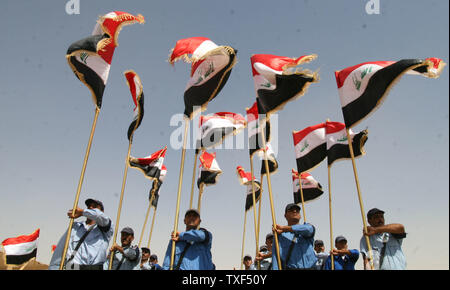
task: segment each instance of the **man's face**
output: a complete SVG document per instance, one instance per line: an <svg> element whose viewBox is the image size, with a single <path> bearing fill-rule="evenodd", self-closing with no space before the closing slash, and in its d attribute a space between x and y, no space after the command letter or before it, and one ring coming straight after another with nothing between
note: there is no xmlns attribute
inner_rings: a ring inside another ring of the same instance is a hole
<svg viewBox="0 0 450 290"><path fill-rule="evenodd" d="M130 246L132 241L134 240L134 236L130 234L122 232L121 235L121 239L122 247Z"/></svg>
<svg viewBox="0 0 450 290"><path fill-rule="evenodd" d="M188 227L195 228L199 226L201 221L200 217L195 213L193 212L186 215L186 216L184 220L185 225Z"/></svg>
<svg viewBox="0 0 450 290"><path fill-rule="evenodd" d="M99 204L95 203L90 203L87 208L89 209L93 209L96 208L100 210L101 210L101 206Z"/></svg>
<svg viewBox="0 0 450 290"><path fill-rule="evenodd" d="M320 253L325 251L325 248L323 244L317 244L319 245L315 245L314 250L317 252L315 253Z"/></svg>
<svg viewBox="0 0 450 290"><path fill-rule="evenodd" d="M266 239L266 244L268 248L269 252L272 248L273 242L273 238L270 238Z"/></svg>
<svg viewBox="0 0 450 290"><path fill-rule="evenodd" d="M301 219L300 214L300 210L296 208L292 208L285 213L285 217L287 221L293 223L293 224L297 224L300 220Z"/></svg>
<svg viewBox="0 0 450 290"><path fill-rule="evenodd" d="M343 250L347 249L348 245L347 247L347 241L343 240L344 241L340 241L336 243L336 248L339 250Z"/></svg>
<svg viewBox="0 0 450 290"><path fill-rule="evenodd" d="M383 226L385 224L384 215L383 213L375 213L368 221L370 225L370 226L375 227Z"/></svg>
<svg viewBox="0 0 450 290"><path fill-rule="evenodd" d="M244 265L248 267L250 267L252 263L252 259L245 259L244 261Z"/></svg>
<svg viewBox="0 0 450 290"><path fill-rule="evenodd" d="M143 250L142 255L142 259L143 261L147 261L148 260L150 256L150 252L144 252Z"/></svg>
<svg viewBox="0 0 450 290"><path fill-rule="evenodd" d="M150 263L155 264L157 263L157 260L152 258L150 259Z"/></svg>

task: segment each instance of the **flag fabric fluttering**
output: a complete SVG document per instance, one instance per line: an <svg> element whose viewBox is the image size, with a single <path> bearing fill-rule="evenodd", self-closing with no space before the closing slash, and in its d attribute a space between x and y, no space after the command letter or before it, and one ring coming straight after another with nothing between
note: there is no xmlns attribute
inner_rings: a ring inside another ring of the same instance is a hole
<svg viewBox="0 0 450 290"><path fill-rule="evenodd" d="M198 178L197 185L199 189L204 185L208 186L216 184L220 175L223 173L219 166L216 160L216 153L211 154L205 151L203 151L199 158L200 160L200 169Z"/></svg>
<svg viewBox="0 0 450 290"><path fill-rule="evenodd" d="M16 237L10 238L5 239L2 243L5 252L6 260L6 265L19 265L24 263L37 256L37 247L40 230L39 228L30 235L24 235Z"/></svg>
<svg viewBox="0 0 450 290"><path fill-rule="evenodd" d="M294 144L296 157L297 169L300 173L304 172L309 171L319 165L321 161L325 159L327 155L327 148L325 134L326 136L325 127L326 127L325 123L321 123L316 125L308 127L300 131L294 131L293 134Z"/></svg>
<svg viewBox="0 0 450 290"><path fill-rule="evenodd" d="M128 129L127 136L130 142L135 130L139 127L142 121L144 114L144 99L143 86L140 77L133 70L129 70L124 72L125 77L130 90L135 107L133 111L134 112L133 116L133 120Z"/></svg>
<svg viewBox="0 0 450 290"><path fill-rule="evenodd" d="M242 115L230 112L219 112L217 113L200 117L199 128L199 140L197 140L196 149L206 149L214 147L222 143L226 136L233 134L235 135L239 133L240 131L246 127L246 120Z"/></svg>
<svg viewBox="0 0 450 290"><path fill-rule="evenodd" d="M314 179L312 175L307 172L303 172L300 176L301 176L301 183L303 195L303 199L305 203L314 200L318 198L323 194L323 190L321 184ZM302 202L301 198L299 173L296 170L292 169L293 191L294 203L298 204Z"/></svg>
<svg viewBox="0 0 450 290"><path fill-rule="evenodd" d="M152 203L151 204L156 210L159 198L159 191L167 173L167 169L165 165L162 165L162 166L159 178L154 180L153 181L152 187L150 190L149 195L149 199ZM152 196L154 196L153 199L152 201Z"/></svg>
<svg viewBox="0 0 450 290"><path fill-rule="evenodd" d="M267 150L269 172L272 176L272 174L277 172L278 168L278 163L276 159L275 152L274 152L270 143L266 143L266 152ZM262 152L259 153L262 162L261 165L261 170L260 172L261 176L267 174L266 170L265 161L265 154Z"/></svg>
<svg viewBox="0 0 450 290"><path fill-rule="evenodd" d="M330 166L336 161L342 159L350 159L351 157L345 124L338 122L332 122L326 121L326 134L327 152L327 156L328 166ZM352 145L354 153L355 158L365 155L365 151L364 146L368 138L368 129L364 130L356 134L349 128L349 133L352 141Z"/></svg>
<svg viewBox="0 0 450 290"><path fill-rule="evenodd" d="M245 211L247 211L252 208L253 204L253 196L252 179L253 181L253 185L255 192L255 202L258 202L260 198L262 189L260 181L256 179L257 178L251 176L251 172L245 172L245 171L242 166L238 166L237 169L237 173L239 180L240 184L246 186L246 192Z"/></svg>
<svg viewBox="0 0 450 290"><path fill-rule="evenodd" d="M128 25L136 23L144 23L145 21L142 15L135 16L125 12L115 11L100 17L93 31L91 36L82 39L71 44L68 49L66 55L67 61L78 79L86 85L91 91L94 104L100 109L102 105L102 99L104 91L108 78L111 64L115 48L118 46L118 36L121 29L124 25Z"/></svg>
<svg viewBox="0 0 450 290"><path fill-rule="evenodd" d="M190 119L200 110L195 107L200 107L202 111L206 110L209 101L215 98L222 89L229 77L232 69L236 62L236 50L229 46L218 46L208 38L204 37L193 37L179 40L178 40L169 57L169 63L173 65L177 60L182 59L186 62L192 63L191 68L190 78L185 89L184 96L185 108L184 115Z"/></svg>
<svg viewBox="0 0 450 290"><path fill-rule="evenodd" d="M248 135L248 139L249 153L252 157L254 153L263 149L264 141L263 143L262 137L261 130L265 129L264 135L266 145L270 140L270 120L266 118L266 122L262 126L259 122L259 118L257 102L255 102L251 108L246 108L247 119Z"/></svg>
<svg viewBox="0 0 450 290"><path fill-rule="evenodd" d="M260 120L262 123L270 114L282 109L287 102L300 97L304 94L311 83L318 81L318 75L306 69L299 68L296 66L307 63L315 59L318 55L308 55L302 56L296 59L287 57L265 54L256 54L251 57L252 72L254 80L254 84L257 96L257 101L259 114L264 115Z"/></svg>
<svg viewBox="0 0 450 290"><path fill-rule="evenodd" d="M404 74L419 74L431 78L438 78L446 64L441 59L435 58L428 58L426 59L405 59L398 61L386 61L366 62L335 72L335 75L345 122L346 126L350 128L356 125L379 107L393 85Z"/></svg>
<svg viewBox="0 0 450 290"><path fill-rule="evenodd" d="M164 148L154 153L149 156L142 158L136 158L130 155L129 162L129 166L137 169L143 172L146 178L153 180L158 180L160 177L163 164L165 156L167 149L166 145Z"/></svg>

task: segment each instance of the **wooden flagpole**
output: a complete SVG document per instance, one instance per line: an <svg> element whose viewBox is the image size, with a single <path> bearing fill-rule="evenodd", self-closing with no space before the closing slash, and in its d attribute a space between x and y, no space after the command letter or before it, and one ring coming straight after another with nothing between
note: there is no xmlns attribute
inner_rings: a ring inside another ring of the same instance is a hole
<svg viewBox="0 0 450 290"><path fill-rule="evenodd" d="M332 206L331 187L331 176L330 172L331 166L328 166L328 181L329 201L329 212L330 232L330 250L332 251L334 248L333 234L332 211ZM331 255L331 270L334 270L334 255Z"/></svg>
<svg viewBox="0 0 450 290"><path fill-rule="evenodd" d="M261 186L259 202L258 211L258 231L257 229L258 237L258 242L259 240L260 234L260 230L261 214L261 210L262 194L263 176L265 175L261 175ZM262 270L259 268L261 267L260 262L258 262L258 270ZM259 247L258 250L259 252Z"/></svg>
<svg viewBox="0 0 450 290"><path fill-rule="evenodd" d="M189 209L193 208L192 207L193 202L194 190L196 174L197 158L198 160L199 149L196 149L195 154L194 163L193 172L191 188L191 193L190 198Z"/></svg>
<svg viewBox="0 0 450 290"><path fill-rule="evenodd" d="M113 245L116 243L117 236L118 232L121 213L123 199L124 195L124 191L126 183L127 175L129 164L129 160L132 142L132 136L130 137L127 155L125 161L125 166L122 185L120 199L117 214L115 228L113 239L112 241ZM111 270L115 253L114 251L110 253L109 268L107 269Z"/></svg>
<svg viewBox="0 0 450 290"><path fill-rule="evenodd" d="M298 174L299 178L299 183L301 199L303 210L303 214L305 224L307 222L306 215L305 205L304 201L304 197L302 187L301 173Z"/></svg>
<svg viewBox="0 0 450 290"><path fill-rule="evenodd" d="M92 143L93 138L100 109L99 107L96 107L95 114L92 126L88 143L86 150L82 168L77 189L75 200L73 206L72 213L74 214L78 206L82 184L83 184L84 176ZM70 239L72 229L74 221L73 217L70 218L69 226L67 231L65 243L61 259L59 270L63 270Z"/></svg>
<svg viewBox="0 0 450 290"><path fill-rule="evenodd" d="M199 212L200 214L201 206L201 202L204 189L204 184L201 184L200 189L199 187L199 191L198 200L197 209Z"/></svg>
<svg viewBox="0 0 450 290"><path fill-rule="evenodd" d="M179 176L178 190L177 197L176 212L175 217L174 228L173 232L176 233L178 229L179 212L181 195L182 183L184 167L185 156L186 146L187 135L188 133L189 119L185 117L185 129L183 139L183 145L182 152L180 169ZM173 265L174 261L175 251L176 242L172 240L171 257L170 266L170 270L173 270Z"/></svg>
<svg viewBox="0 0 450 290"><path fill-rule="evenodd" d="M150 244L152 236L154 225L156 213L157 208L155 206L152 219L151 227L150 231L149 238L147 246L147 248L151 249L150 248Z"/></svg>
<svg viewBox="0 0 450 290"><path fill-rule="evenodd" d="M361 213L364 228L364 232L367 232L367 225L365 215L360 187L359 182L358 176L356 168L354 153L352 144L352 140L349 131L350 130L346 127L347 138L349 146L352 163L357 190ZM369 254L369 259L370 265L372 270L374 270L373 257L372 250L369 237L365 235L364 234L368 248Z"/></svg>
<svg viewBox="0 0 450 290"><path fill-rule="evenodd" d="M139 249L140 248L145 230L146 225L148 220L149 213L151 208L151 204L153 200L154 196L155 195L152 195L150 201L149 200L149 205L147 210L146 215L143 226L141 232L140 239L138 245Z"/></svg>
<svg viewBox="0 0 450 290"><path fill-rule="evenodd" d="M242 244L241 257L240 270L244 269L243 268L243 260L244 254L245 238L246 226L247 214L247 210L243 210L245 211L244 220L244 224L243 235Z"/></svg>
<svg viewBox="0 0 450 290"><path fill-rule="evenodd" d="M250 162L251 174L252 194L253 203L254 219L255 237L256 247L256 251L255 258L259 251L259 243L258 228L257 221L256 202L255 192L254 183L254 177L253 179L254 174L253 163L253 159L251 155L250 158ZM259 261L258 264L259 266Z"/></svg>
<svg viewBox="0 0 450 290"><path fill-rule="evenodd" d="M261 130L262 141L263 141L264 158L267 177L268 186L269 192L269 197L270 201L271 211L273 225L275 228L277 224L276 221L273 202L273 197L272 192L270 175L268 163L268 158L267 154L265 138L265 134L264 130ZM276 252L278 265L279 270L282 270L281 260L280 255L278 239L278 234L275 230L274 235L274 240L276 248Z"/></svg>

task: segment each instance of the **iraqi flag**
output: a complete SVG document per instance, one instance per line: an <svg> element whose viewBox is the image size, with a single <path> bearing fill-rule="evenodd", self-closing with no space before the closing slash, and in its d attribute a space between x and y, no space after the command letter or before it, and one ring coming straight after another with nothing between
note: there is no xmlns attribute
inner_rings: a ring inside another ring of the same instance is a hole
<svg viewBox="0 0 450 290"><path fill-rule="evenodd" d="M151 206L152 205L156 210L158 202L159 198L159 192L160 188L163 183L164 180L167 173L167 169L165 165L162 165L162 166L159 178L154 180L153 181L152 187L149 193L149 201L153 201L152 202ZM152 199L152 195L153 197L154 195L153 200Z"/></svg>
<svg viewBox="0 0 450 290"><path fill-rule="evenodd" d="M266 118L266 122L261 125L259 121L259 116L257 102L255 102L251 108L246 108L247 119L249 148L249 153L251 157L254 153L263 149L264 143L262 137L261 130L265 129L264 134L266 145L270 140L270 120Z"/></svg>
<svg viewBox="0 0 450 290"><path fill-rule="evenodd" d="M276 159L275 152L274 152L270 143L267 143L266 150L267 151L269 172L271 174L276 173L278 168L278 163ZM263 175L267 174L266 171L265 160L265 156L264 152L259 152L260 156L262 160L260 174Z"/></svg>
<svg viewBox="0 0 450 290"><path fill-rule="evenodd" d="M325 123L322 123L306 128L300 131L294 131L293 134L294 143L296 158L297 168L298 172L304 172L309 171L317 166L326 158L327 154L326 140L325 135L326 135L325 128L326 127Z"/></svg>
<svg viewBox="0 0 450 290"><path fill-rule="evenodd" d="M143 15L134 16L125 12L115 11L100 17L91 36L82 39L70 45L66 54L67 61L78 79L88 87L92 94L92 98L95 105L100 109L102 104L102 99L104 91L108 78L111 64L115 48L118 46L118 36L123 25L129 25L135 23L145 23Z"/></svg>
<svg viewBox="0 0 450 290"><path fill-rule="evenodd" d="M426 59L406 59L395 62L391 61L366 62L335 72L335 74L345 122L346 126L350 128L356 125L379 107L395 82L399 80L402 75L406 73L411 74L419 74L426 77L435 78L439 77L445 64L441 59L435 58L430 58Z"/></svg>
<svg viewBox="0 0 450 290"><path fill-rule="evenodd" d="M129 161L129 166L137 169L143 172L146 178L153 180L158 180L160 177L165 156L167 149L167 145L166 147L154 153L149 156L142 158L137 158L130 156Z"/></svg>
<svg viewBox="0 0 450 290"><path fill-rule="evenodd" d="M223 173L219 166L216 160L216 153L211 154L205 151L203 151L199 158L200 160L200 170L198 178L197 183L199 190L202 186L206 185L208 186L216 184L218 180L218 177Z"/></svg>
<svg viewBox="0 0 450 290"><path fill-rule="evenodd" d="M351 158L347 135L346 128L344 123L336 122L330 122L326 121L326 131L327 153L328 166L330 166L336 161L342 159L347 159ZM351 137L352 141L352 145L355 158L365 155L364 146L367 140L368 136L368 131L364 130L356 134L349 128L349 133Z"/></svg>
<svg viewBox="0 0 450 290"><path fill-rule="evenodd" d="M133 116L133 120L128 129L127 136L130 142L135 130L139 127L142 121L144 114L144 96L142 83L140 78L133 70L129 70L124 72L125 77L130 90L135 107L133 111L134 112Z"/></svg>
<svg viewBox="0 0 450 290"><path fill-rule="evenodd" d="M172 50L169 59L169 63L173 65L177 60L182 59L186 62L192 63L190 78L185 89L184 95L185 109L184 114L191 119L199 110L203 111L207 109L208 102L217 96L229 78L231 71L236 62L236 50L229 46L218 46L208 38L204 37L194 37L178 40L175 46Z"/></svg>
<svg viewBox="0 0 450 290"><path fill-rule="evenodd" d="M320 197L323 193L322 186L307 172L303 172L301 175L301 183L303 195L303 199L305 203L316 199ZM292 168L293 191L294 203L298 204L302 202L301 197L300 184L300 180L298 172L293 169Z"/></svg>
<svg viewBox="0 0 450 290"><path fill-rule="evenodd" d="M299 65L309 62L317 57L316 55L308 55L302 56L296 59L287 57L265 54L256 54L251 57L252 72L254 80L255 90L257 94L257 99L259 114L263 115L262 121L270 114L282 109L287 102L298 98L304 94L311 83L318 81L318 75L308 70L296 67Z"/></svg>
<svg viewBox="0 0 450 290"><path fill-rule="evenodd" d="M6 264L13 265L19 265L24 263L37 256L37 245L40 232L40 229L38 229L30 235L24 235L17 237L5 239L2 243L5 252L6 260Z"/></svg>
<svg viewBox="0 0 450 290"><path fill-rule="evenodd" d="M251 176L251 172L245 172L245 171L242 166L238 166L237 169L237 173L239 180L240 184L246 186L246 192L245 211L248 211L253 205L253 188L254 186L255 194L255 201L258 202L260 198L261 194L261 190L262 190L260 181L258 180L253 176L253 179ZM253 186L252 183L252 179L253 181Z"/></svg>
<svg viewBox="0 0 450 290"><path fill-rule="evenodd" d="M200 133L200 138L197 142L196 149L205 149L213 147L218 145L222 143L225 137L232 134L236 135L238 133L246 127L246 120L242 115L230 112L219 112L214 114L206 116L201 116L199 125Z"/></svg>

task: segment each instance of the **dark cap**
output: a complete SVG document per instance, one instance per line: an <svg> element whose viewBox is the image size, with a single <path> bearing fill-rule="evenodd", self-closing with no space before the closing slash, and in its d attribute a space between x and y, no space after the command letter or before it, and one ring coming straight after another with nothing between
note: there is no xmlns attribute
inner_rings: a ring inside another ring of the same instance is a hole
<svg viewBox="0 0 450 290"><path fill-rule="evenodd" d="M149 253L150 253L150 249L146 247L143 247L141 248L142 252Z"/></svg>
<svg viewBox="0 0 450 290"><path fill-rule="evenodd" d="M325 243L321 240L315 240L314 242L314 246L320 245L323 246L324 244Z"/></svg>
<svg viewBox="0 0 450 290"><path fill-rule="evenodd" d="M156 254L152 254L149 259L152 260L157 260L158 259Z"/></svg>
<svg viewBox="0 0 450 290"><path fill-rule="evenodd" d="M300 206L294 203L291 203L287 205L285 209L285 213L290 210L294 209L295 208L299 210L299 211L301 210Z"/></svg>
<svg viewBox="0 0 450 290"><path fill-rule="evenodd" d="M251 261L252 257L251 255L245 255L243 259L244 260L249 260L250 259Z"/></svg>
<svg viewBox="0 0 450 290"><path fill-rule="evenodd" d="M130 227L126 227L122 229L121 232L122 233L130 234L130 235L134 236L134 233L133 229L130 228Z"/></svg>
<svg viewBox="0 0 450 290"><path fill-rule="evenodd" d="M259 250L260 252L264 251L268 251L268 249L266 245L262 245Z"/></svg>
<svg viewBox="0 0 450 290"><path fill-rule="evenodd" d="M188 209L185 214L185 218L188 214L193 213L197 214L200 218L200 214L198 210L196 209Z"/></svg>
<svg viewBox="0 0 450 290"><path fill-rule="evenodd" d="M369 219L374 215L378 213L380 213L384 214L385 212L377 208L373 208L367 212L367 218Z"/></svg>
<svg viewBox="0 0 450 290"><path fill-rule="evenodd" d="M273 233L268 233L270 234L267 234L265 240L266 238L266 240L274 237Z"/></svg>
<svg viewBox="0 0 450 290"><path fill-rule="evenodd" d="M339 236L335 238L335 243L337 243L343 241L347 242L347 239L343 236Z"/></svg>
<svg viewBox="0 0 450 290"><path fill-rule="evenodd" d="M101 211L104 211L104 207L102 202L101 201L89 198L85 202L85 204L88 208L91 204L95 204L100 206Z"/></svg>

